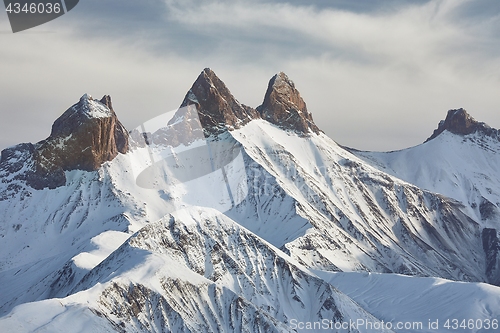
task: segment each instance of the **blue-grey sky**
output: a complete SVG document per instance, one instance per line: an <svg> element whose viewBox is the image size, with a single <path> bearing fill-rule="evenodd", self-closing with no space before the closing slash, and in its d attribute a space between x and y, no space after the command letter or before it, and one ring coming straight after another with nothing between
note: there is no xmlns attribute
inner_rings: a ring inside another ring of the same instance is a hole
<svg viewBox="0 0 500 333"><path fill-rule="evenodd" d="M35 142L47 137L54 120L86 92L97 98L111 94L115 110L126 127L130 129L159 114L176 108L200 72L206 67L212 68L240 102L255 107L261 103L269 80L276 72L283 71L294 81L319 127L340 144L367 150L394 150L416 145L424 141L450 109L464 107L476 119L500 129L500 2L488 0L292 0L240 0L82 0L71 12L50 23L12 35L5 11L0 12L0 149L22 142Z"/></svg>

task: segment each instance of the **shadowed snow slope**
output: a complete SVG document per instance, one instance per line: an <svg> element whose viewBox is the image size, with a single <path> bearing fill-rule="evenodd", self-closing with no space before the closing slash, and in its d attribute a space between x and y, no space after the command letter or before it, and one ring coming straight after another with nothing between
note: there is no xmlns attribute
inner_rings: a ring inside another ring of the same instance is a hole
<svg viewBox="0 0 500 333"><path fill-rule="evenodd" d="M254 181L252 177L259 171L258 189L263 193L274 190L274 197L285 199L289 197L294 201L295 213L308 221L311 226L304 234L282 245L264 232L277 222L270 220L250 225L243 220L242 224L285 251L307 266L325 270L394 272L413 275L434 276L467 281L487 281L485 259L479 225L461 211L461 206L456 202L439 195L427 192L373 168L338 146L323 134L303 138L292 132L283 131L262 120L255 120L244 127L231 133L243 146L246 154L254 161L250 183ZM257 201L258 196L250 191L248 200L228 214L240 222L236 215L239 210L248 214L248 204L255 209L257 217L260 208L265 206L268 211L279 211L279 203L271 210L268 205L255 205L251 200ZM295 231L285 228L281 232L282 236ZM465 246L469 251L460 250Z"/></svg>
<svg viewBox="0 0 500 333"><path fill-rule="evenodd" d="M62 313L61 305L46 301L18 307L0 323L4 327L20 332L28 332L46 325L56 328L62 322L76 321L79 327L84 327L87 323L105 330L120 328L128 332L159 331L184 332L291 332L290 321L312 322L324 319L341 322L360 319L373 322L377 320L329 284L315 276L270 245L214 210L192 207L144 227L105 260L89 272L63 302L68 311ZM40 310L45 307L49 308L45 317L39 314L35 322L25 323L23 318L33 312L37 304ZM352 332L367 332L364 328ZM88 316L91 312L98 316ZM83 312L88 315L80 317Z"/></svg>
<svg viewBox="0 0 500 333"><path fill-rule="evenodd" d="M497 227L500 216L500 141L496 138L489 137L477 132L463 136L444 131L438 136L424 144L403 150L384 153L354 151L354 154L381 170L422 188L431 191L456 199L465 205L465 212L467 213L482 225L488 227Z"/></svg>

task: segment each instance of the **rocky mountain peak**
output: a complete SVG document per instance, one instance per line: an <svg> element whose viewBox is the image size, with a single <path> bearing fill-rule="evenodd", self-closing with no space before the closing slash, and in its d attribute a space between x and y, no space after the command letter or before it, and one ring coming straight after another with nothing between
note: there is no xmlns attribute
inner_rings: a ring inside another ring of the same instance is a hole
<svg viewBox="0 0 500 333"><path fill-rule="evenodd" d="M492 128L483 122L479 122L472 117L468 113L465 109L461 108L459 109L453 109L448 111L446 119L440 122L437 129L433 132L432 136L427 139L426 142L433 139L446 130L454 134L460 135L462 136L474 133L478 131L486 135L493 136L500 138L498 131Z"/></svg>
<svg viewBox="0 0 500 333"><path fill-rule="evenodd" d="M96 170L105 162L114 159L118 153L126 153L128 149L128 133L124 127L119 121L113 109L110 96L105 96L100 100L96 100L85 93L78 103L69 108L63 115L54 122L50 137L38 144L41 154L64 170L78 169L88 171Z"/></svg>
<svg viewBox="0 0 500 333"><path fill-rule="evenodd" d="M112 108L111 97L107 95L100 100L95 100L89 94L85 94L80 98L79 102L75 104L63 113L53 124L51 133L51 137L66 136L70 135L74 132L77 131L80 126L92 119L107 118L111 118L116 117L115 113Z"/></svg>
<svg viewBox="0 0 500 333"><path fill-rule="evenodd" d="M263 104L257 108L262 118L285 129L290 129L302 134L306 134L311 131L316 133L320 132L319 128L315 125L312 116L307 109L306 104L300 95L294 84L285 73L281 72L271 78L264 99Z"/></svg>
<svg viewBox="0 0 500 333"><path fill-rule="evenodd" d="M206 68L202 72L186 95L180 108L194 104L197 108L199 119L204 131L205 136L215 135L223 132L229 129L234 129L242 126L258 116L257 111L250 107L243 105L237 101L225 85L210 68Z"/></svg>
<svg viewBox="0 0 500 333"><path fill-rule="evenodd" d="M114 116L115 114L112 108L111 97L108 95L103 96L101 100L94 99L88 94L84 94L80 99L81 100L70 109L78 113L82 113L84 115L89 118L105 118Z"/></svg>
<svg viewBox="0 0 500 333"><path fill-rule="evenodd" d="M63 171L76 170L93 171L99 169L104 162L113 160L120 153L126 153L129 148L128 133L118 119L112 108L110 96L105 96L99 101L86 94L81 97L79 101L67 110L54 122L50 136L46 139L35 144L20 145L8 149L7 153L2 152L2 156L17 156L14 152L18 150L20 156L29 156L33 163L25 178L30 186L36 189L41 189L47 187L52 188L64 185L66 180ZM3 157L1 162L5 162Z"/></svg>

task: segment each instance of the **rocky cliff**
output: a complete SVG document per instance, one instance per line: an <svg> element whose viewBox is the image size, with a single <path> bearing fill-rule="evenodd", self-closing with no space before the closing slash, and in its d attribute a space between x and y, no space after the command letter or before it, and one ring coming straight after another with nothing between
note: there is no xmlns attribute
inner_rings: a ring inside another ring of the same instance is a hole
<svg viewBox="0 0 500 333"><path fill-rule="evenodd" d="M294 84L285 73L280 72L271 79L262 105L257 108L262 118L284 129L292 130L302 134L307 134L311 132L318 134L320 130L314 123L312 116L308 111L305 103Z"/></svg>
<svg viewBox="0 0 500 333"><path fill-rule="evenodd" d="M18 175L20 180L25 180L28 185L36 189L53 188L64 185L66 180L64 171L77 170L91 171L98 170L103 163L112 160L120 153L126 153L128 149L128 133L118 119L112 107L110 96L105 96L99 101L86 94L79 101L67 110L54 122L50 136L46 139L35 144L28 143L15 146L2 151L0 163L4 169L11 169L10 173L22 170L14 165L26 165L25 172Z"/></svg>
<svg viewBox="0 0 500 333"><path fill-rule="evenodd" d="M260 117L255 109L242 104L237 101L225 85L210 68L205 68L202 72L186 95L181 105L181 108L194 104L198 111L198 116L204 131L205 136L221 133L228 129L232 129L239 128L253 119Z"/></svg>
<svg viewBox="0 0 500 333"><path fill-rule="evenodd" d="M207 68L199 76L183 100L181 107L195 105L198 111L198 115L206 137L212 134L218 134L228 130L238 129L252 120L261 118L286 130L291 130L301 134L306 135L312 132L319 133L320 131L314 123L312 116L308 111L305 103L294 84L285 73L281 72L277 74L270 80L263 104L256 109L239 103L230 92L226 86L216 75L212 70Z"/></svg>
<svg viewBox="0 0 500 333"><path fill-rule="evenodd" d="M492 128L483 122L479 122L469 115L465 109L461 108L459 109L454 109L448 111L446 119L441 121L438 126L438 127L433 133L425 142L427 142L433 139L446 130L454 134L461 135L466 135L471 134L477 132L481 132L481 133L491 137L494 137L500 140L500 135L499 131Z"/></svg>

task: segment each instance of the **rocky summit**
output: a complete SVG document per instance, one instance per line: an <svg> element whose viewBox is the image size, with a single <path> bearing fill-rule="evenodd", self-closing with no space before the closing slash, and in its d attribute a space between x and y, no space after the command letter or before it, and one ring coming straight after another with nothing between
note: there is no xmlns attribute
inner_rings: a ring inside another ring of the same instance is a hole
<svg viewBox="0 0 500 333"><path fill-rule="evenodd" d="M284 129L289 129L302 134L306 134L311 131L318 134L320 130L314 123L311 113L308 112L306 104L300 95L294 84L285 73L280 72L271 79L262 105L257 108L262 118Z"/></svg>
<svg viewBox="0 0 500 333"><path fill-rule="evenodd" d="M247 123L254 118L258 117L258 113L252 108L239 103L234 97L226 86L216 75L210 68L205 68L202 72L186 95L180 108L195 104L198 111L198 115L206 137L214 134L218 134L228 129L233 129L238 128Z"/></svg>
<svg viewBox="0 0 500 333"><path fill-rule="evenodd" d="M72 170L76 169L88 171L97 170L104 162L113 160L120 153L126 153L128 149L128 132L119 121L112 107L110 96L105 96L100 100L95 100L86 93L78 103L69 108L53 125L50 137L46 140L39 143L39 148L41 155L64 170ZM59 146L62 141L66 142L63 149Z"/></svg>
<svg viewBox="0 0 500 333"><path fill-rule="evenodd" d="M11 166L15 164L12 159L18 156L23 156L30 164L30 169L18 177L26 180L27 184L36 189L53 188L64 185L66 180L64 171L76 170L93 171L98 170L102 164L115 158L118 153L126 153L128 149L128 133L118 119L113 109L110 96L105 96L99 101L86 94L81 97L79 102L73 105L54 122L50 136L46 139L35 144L27 143L3 150L0 163L6 164L9 160Z"/></svg>
<svg viewBox="0 0 500 333"><path fill-rule="evenodd" d="M218 134L227 130L237 129L254 119L261 118L286 130L291 130L306 136L310 131L318 134L320 130L314 123L312 116L308 111L305 103L294 84L285 73L281 72L272 77L269 83L263 104L255 109L238 102L230 92L226 86L211 69L206 68L199 76L189 91L181 104L181 108L191 105L195 105L198 111L198 115L206 136L213 134Z"/></svg>
<svg viewBox="0 0 500 333"><path fill-rule="evenodd" d="M465 109L462 108L458 109L454 109L448 111L446 119L440 122L437 129L433 132L432 136L427 139L426 142L433 139L446 130L454 134L461 135L467 135L479 131L483 134L496 137L500 140L500 135L497 130L494 129L482 122L479 122L469 115Z"/></svg>
<svg viewBox="0 0 500 333"><path fill-rule="evenodd" d="M293 82L282 71L270 80L263 104L256 109L240 103L211 69L206 68L200 74L186 95L172 121L154 133L141 133L136 130L129 133L118 119L113 109L110 96L104 96L101 100L97 100L86 94L81 97L79 101L68 109L54 122L50 136L46 139L34 144L29 143L6 149L2 153L2 168L12 173L14 166L27 164L31 166L17 177L34 189L53 188L65 185L66 179L64 171L78 170L89 171L97 171L104 162L113 160L119 153L125 154L129 149L129 139L133 141L135 146L143 146L153 144L176 146L180 144L188 145L197 138L202 137L216 136L224 132L238 129L253 120L261 118L287 131L293 131L303 136L320 132Z"/></svg>

